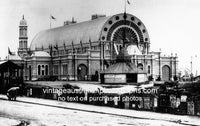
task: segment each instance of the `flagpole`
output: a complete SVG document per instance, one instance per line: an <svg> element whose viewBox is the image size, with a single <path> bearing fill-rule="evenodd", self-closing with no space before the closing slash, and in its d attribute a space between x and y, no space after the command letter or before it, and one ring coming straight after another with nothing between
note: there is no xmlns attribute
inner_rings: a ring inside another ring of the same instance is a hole
<svg viewBox="0 0 200 126"><path fill-rule="evenodd" d="M9 46L8 48L8 53L7 60L9 60L9 57L8 59L9 55Z"/></svg>
<svg viewBox="0 0 200 126"><path fill-rule="evenodd" d="M126 4L127 0L124 0L125 4L124 9L124 13L126 13Z"/></svg>

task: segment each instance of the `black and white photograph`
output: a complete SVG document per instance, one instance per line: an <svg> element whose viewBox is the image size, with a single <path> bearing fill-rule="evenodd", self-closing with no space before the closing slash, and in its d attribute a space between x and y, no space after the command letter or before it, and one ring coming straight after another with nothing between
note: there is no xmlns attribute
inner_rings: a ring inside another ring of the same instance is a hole
<svg viewBox="0 0 200 126"><path fill-rule="evenodd" d="M200 126L200 48L200 4L200 0L0 0L0 126Z"/></svg>

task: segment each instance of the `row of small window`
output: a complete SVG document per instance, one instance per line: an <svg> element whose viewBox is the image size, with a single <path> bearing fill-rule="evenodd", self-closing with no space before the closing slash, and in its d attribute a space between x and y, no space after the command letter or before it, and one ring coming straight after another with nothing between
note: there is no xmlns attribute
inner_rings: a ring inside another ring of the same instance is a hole
<svg viewBox="0 0 200 126"><path fill-rule="evenodd" d="M38 75L48 75L49 73L49 69L48 65L38 65Z"/></svg>

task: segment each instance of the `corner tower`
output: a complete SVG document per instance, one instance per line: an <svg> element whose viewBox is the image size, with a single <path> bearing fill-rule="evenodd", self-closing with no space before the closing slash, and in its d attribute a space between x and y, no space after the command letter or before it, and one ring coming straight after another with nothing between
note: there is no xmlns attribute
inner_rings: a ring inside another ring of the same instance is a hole
<svg viewBox="0 0 200 126"><path fill-rule="evenodd" d="M24 14L21 21L20 20L19 29L19 41L18 54L21 58L22 57L26 55L28 50L27 45L28 42L27 29L28 28L26 20L24 18Z"/></svg>

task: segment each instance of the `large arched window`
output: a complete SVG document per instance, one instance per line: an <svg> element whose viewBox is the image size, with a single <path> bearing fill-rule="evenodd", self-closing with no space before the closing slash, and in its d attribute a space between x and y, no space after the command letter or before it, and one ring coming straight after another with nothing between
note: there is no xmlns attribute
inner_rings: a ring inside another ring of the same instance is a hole
<svg viewBox="0 0 200 126"><path fill-rule="evenodd" d="M114 33L113 37L113 41L116 41L117 43L121 43L123 39L122 35L124 34L124 31L126 31L125 36L126 34L126 42L131 43L137 45L139 40L138 41L138 37L137 34L130 28L126 27L122 27L120 28ZM119 51L119 48L118 49Z"/></svg>

